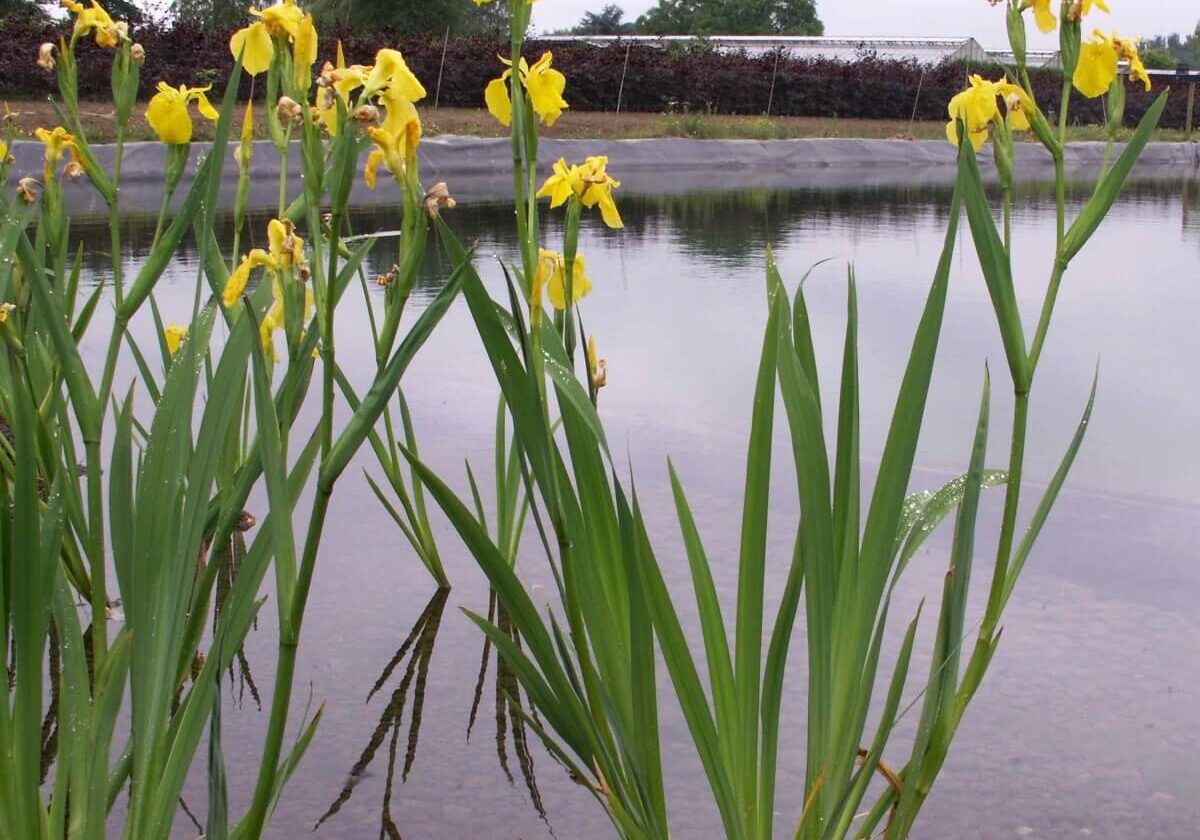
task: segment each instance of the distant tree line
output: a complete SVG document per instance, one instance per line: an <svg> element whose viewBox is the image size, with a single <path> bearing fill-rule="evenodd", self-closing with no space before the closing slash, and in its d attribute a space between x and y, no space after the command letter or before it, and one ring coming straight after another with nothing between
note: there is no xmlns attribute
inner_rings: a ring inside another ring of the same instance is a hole
<svg viewBox="0 0 1200 840"><path fill-rule="evenodd" d="M635 21L626 20L624 10L613 3L585 14L578 25L564 34L599 35L651 34L656 35L819 35L825 31L812 0L662 0ZM301 0L301 5L311 9L321 26L369 27L407 34L442 34L449 30L450 36L499 35L507 28L505 2L496 2L479 6L470 0ZM169 19L215 28L227 28L241 23L245 17L245 8L256 0L173 0L167 8ZM0 0L0 25L16 20L51 21L47 8L58 5L50 0ZM132 0L102 0L102 4L115 18L138 22L148 17Z"/></svg>
<svg viewBox="0 0 1200 840"><path fill-rule="evenodd" d="M1145 39L1142 46L1143 56L1148 66L1163 68L1173 68L1180 65L1186 65L1192 69L1200 69L1200 22L1191 34L1183 35L1177 33Z"/></svg>
<svg viewBox="0 0 1200 840"><path fill-rule="evenodd" d="M667 0L661 0L636 21L626 21L623 8L610 3L597 12L587 12L576 26L559 34L590 35L628 35L637 34L660 35L822 35L825 29L816 11L814 0Z"/></svg>

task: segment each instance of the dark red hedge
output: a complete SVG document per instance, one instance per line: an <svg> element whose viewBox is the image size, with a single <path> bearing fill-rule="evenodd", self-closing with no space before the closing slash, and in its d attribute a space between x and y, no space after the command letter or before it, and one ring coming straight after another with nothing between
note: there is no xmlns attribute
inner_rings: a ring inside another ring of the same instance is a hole
<svg viewBox="0 0 1200 840"><path fill-rule="evenodd" d="M965 65L948 63L925 71L915 62L884 60L868 54L853 63L816 59L782 59L778 64L771 114L780 115L906 119L914 113L914 98L918 120L944 119L946 102L964 85ZM698 48L679 50L634 45L630 52L621 108L639 112L690 111L760 115L767 110L776 56L753 57ZM194 84L213 82L218 94L232 62L228 48L229 32L186 25L165 26L150 24L137 27L133 35L147 50L142 75L143 94L149 96L157 81ZM567 97L573 109L599 111L615 109L626 50L554 44L555 63L569 78ZM57 39L64 29L11 22L0 27L0 96L25 97L52 94L55 79L34 64L39 43ZM449 41L439 99L446 106L482 107L484 86L501 68L496 55L507 53L507 45L490 39L470 38ZM323 32L320 61L333 57L337 38L342 39L349 62L367 64L380 46L398 47L434 97L443 47L442 38L393 37L384 32L344 31ZM109 55L89 42L78 47L80 96L102 99L109 97ZM1058 101L1062 77L1054 71L1032 71L1033 85L1044 108ZM1075 96L1071 105L1071 122L1096 124L1104 120L1102 101ZM1158 94L1131 87L1126 112L1126 123L1135 124ZM1186 97L1175 96L1161 120L1164 127L1183 128ZM545 45L530 42L528 52L536 57ZM243 81L243 95L250 95L249 79Z"/></svg>

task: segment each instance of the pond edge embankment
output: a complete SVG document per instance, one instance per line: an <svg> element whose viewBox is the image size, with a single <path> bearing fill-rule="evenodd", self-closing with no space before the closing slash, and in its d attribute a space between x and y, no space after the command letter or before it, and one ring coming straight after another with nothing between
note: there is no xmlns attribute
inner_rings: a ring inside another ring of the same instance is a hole
<svg viewBox="0 0 1200 840"><path fill-rule="evenodd" d="M575 140L547 139L540 142L539 163L547 167L560 157L576 162L590 155L608 155L613 173L641 172L759 170L791 171L818 168L929 168L956 165L957 151L946 142L835 138L816 138L785 140L703 140L683 138L660 138L636 140ZM512 172L512 153L508 138L443 136L424 139L419 151L424 182L472 177L492 177ZM133 142L126 144L121 174L125 183L163 180L166 147L156 142ZM1148 143L1139 161L1139 166L1200 168L1200 143ZM1085 169L1102 165L1106 144L1102 142L1069 143L1064 155L1067 169ZM11 151L15 161L10 171L18 177L40 173L43 145L33 142L16 142ZM251 169L253 178L277 178L280 159L270 141L255 141ZM1053 163L1047 150L1032 142L1017 144L1017 167L1051 168ZM111 167L116 147L109 144L96 144L91 149L102 166ZM195 142L189 166L192 170L209 149L208 142ZM299 174L298 145L294 143L288 169ZM236 179L237 169L231 153L225 165L225 176ZM986 149L979 157L981 165L990 167L992 156ZM1114 151L1114 159L1124 147L1119 143Z"/></svg>

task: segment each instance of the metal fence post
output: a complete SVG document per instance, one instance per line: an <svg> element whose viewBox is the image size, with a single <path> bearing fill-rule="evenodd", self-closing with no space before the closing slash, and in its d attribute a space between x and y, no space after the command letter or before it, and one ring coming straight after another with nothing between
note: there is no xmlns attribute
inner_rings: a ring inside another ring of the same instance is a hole
<svg viewBox="0 0 1200 840"><path fill-rule="evenodd" d="M776 81L779 65L783 50L781 46L776 52L775 62L770 86L769 97L766 112L766 116L769 118L771 114L773 102L773 98L776 85Z"/></svg>
<svg viewBox="0 0 1200 840"><path fill-rule="evenodd" d="M438 109L440 101L440 90L442 85L443 73L448 47L448 43L450 32L450 27L447 27L444 42L435 95L434 110Z"/></svg>
<svg viewBox="0 0 1200 840"><path fill-rule="evenodd" d="M620 82L616 110L616 114L620 114L622 103L624 86L630 58L630 53L632 45L632 40L627 45L626 53Z"/></svg>
<svg viewBox="0 0 1200 840"><path fill-rule="evenodd" d="M1185 135L1185 140L1190 141L1193 132L1197 82L1194 77L1189 72L1188 94L1186 112ZM1188 68L1181 68L1186 71Z"/></svg>

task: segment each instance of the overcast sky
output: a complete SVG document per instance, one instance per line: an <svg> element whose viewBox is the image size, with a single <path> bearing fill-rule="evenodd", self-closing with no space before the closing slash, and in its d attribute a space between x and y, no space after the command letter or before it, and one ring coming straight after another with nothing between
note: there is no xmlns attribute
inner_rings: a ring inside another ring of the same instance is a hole
<svg viewBox="0 0 1200 840"><path fill-rule="evenodd" d="M826 34L836 36L973 36L986 47L1001 47L1007 43L1003 6L992 7L984 0L817 0L818 12L826 26ZM1145 37L1172 32L1192 32L1200 15L1200 4L1193 0L1108 0L1114 12L1110 15L1094 12L1086 22L1130 36ZM654 4L654 0L541 0L535 5L534 28L545 31L573 26L585 12L598 10L611 1L625 9L627 19L634 19ZM1056 36L1044 36L1030 23L1030 48L1054 48L1057 44Z"/></svg>

